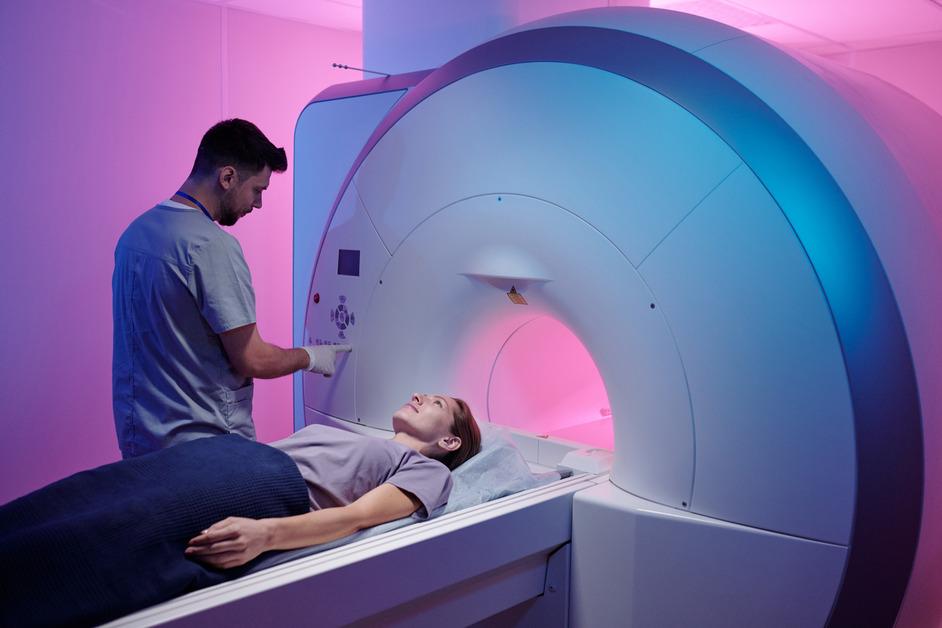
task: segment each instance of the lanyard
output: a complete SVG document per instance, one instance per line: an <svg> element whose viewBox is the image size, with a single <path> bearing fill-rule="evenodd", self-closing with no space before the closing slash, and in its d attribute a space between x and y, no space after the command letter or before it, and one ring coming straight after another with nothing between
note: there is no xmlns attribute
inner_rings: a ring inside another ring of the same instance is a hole
<svg viewBox="0 0 942 628"><path fill-rule="evenodd" d="M202 203L192 196L182 191L177 191L175 194L186 199L196 204L209 219L213 222L213 218L206 208Z"/></svg>

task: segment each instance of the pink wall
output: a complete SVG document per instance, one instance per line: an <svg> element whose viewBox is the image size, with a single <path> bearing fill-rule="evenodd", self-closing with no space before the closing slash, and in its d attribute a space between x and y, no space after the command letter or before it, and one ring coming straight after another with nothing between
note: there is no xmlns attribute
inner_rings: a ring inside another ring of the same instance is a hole
<svg viewBox="0 0 942 628"><path fill-rule="evenodd" d="M926 480L920 543L909 587L896 626L900 628L906 627L939 626L942 615L942 599L939 594L942 587L942 539L939 532L942 515L942 465L937 454L941 427L930 420L923 427L926 460L925 467ZM906 91L942 115L942 83L939 79L942 65L942 41L912 45L864 50L832 57L848 66L878 77ZM938 185L941 160L942 135L938 119L932 121L908 99L897 102L886 101L883 114L909 120L911 132L919 134L920 141L909 141L903 134L882 135L891 150L908 165L907 174L918 183L923 199L930 211L929 219L942 227L942 185ZM933 373L933 364L938 365L937 352L929 350L924 346L913 347L917 365L922 364L923 372ZM939 406L940 395L937 387L921 391L924 411ZM931 303L934 296L930 293L920 293L924 303ZM939 321L930 320L927 324L938 330ZM922 268L923 274L932 272L931 267ZM907 241L907 246L920 246L915 242ZM909 148L909 153L901 149Z"/></svg>
<svg viewBox="0 0 942 628"><path fill-rule="evenodd" d="M939 76L942 72L942 41L933 41L919 44L857 51L828 57L857 70L871 74L888 82L918 98L942 115L942 81Z"/></svg>
<svg viewBox="0 0 942 628"><path fill-rule="evenodd" d="M361 34L338 31L182 0L45 0L41 2L0 3L0 82L4 87L0 108L0 166L4 192L3 227L0 231L0 276L3 361L0 383L0 504L75 471L118 459L111 408L111 276L116 238L135 216L171 194L188 173L201 134L219 118L237 116L255 121L276 144L286 146L291 166L294 121L306 102L326 85L352 79L329 66L336 58L355 65L361 59ZM261 333L269 341L290 346L291 224L291 169L274 177L263 207L234 228L253 272ZM292 428L290 379L257 382L255 414L260 440L269 441L289 434Z"/></svg>

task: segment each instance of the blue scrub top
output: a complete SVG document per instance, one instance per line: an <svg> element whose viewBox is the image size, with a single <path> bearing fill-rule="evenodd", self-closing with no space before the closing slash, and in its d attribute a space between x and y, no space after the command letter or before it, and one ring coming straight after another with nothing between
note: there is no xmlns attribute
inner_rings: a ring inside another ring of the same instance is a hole
<svg viewBox="0 0 942 628"><path fill-rule="evenodd" d="M113 358L113 404L118 442L124 457L138 456L177 443L215 434L236 433L252 439L256 437L251 415L253 383L233 370L218 334L256 322L255 300L250 273L239 242L199 210L168 200L136 218L119 239L115 253L115 268L112 281L114 333Z"/></svg>

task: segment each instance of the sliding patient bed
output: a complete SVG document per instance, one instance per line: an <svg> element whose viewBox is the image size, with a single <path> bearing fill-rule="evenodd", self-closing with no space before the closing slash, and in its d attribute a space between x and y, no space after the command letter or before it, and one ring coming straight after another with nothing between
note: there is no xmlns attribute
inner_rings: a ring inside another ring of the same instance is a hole
<svg viewBox="0 0 942 628"><path fill-rule="evenodd" d="M607 476L582 474L427 521L398 529L261 571L239 579L198 591L116 620L107 626L173 625L178 626L274 626L307 625L332 626L353 624L419 626L466 625L505 614L542 626L565 625L567 616L573 492L607 481Z"/></svg>

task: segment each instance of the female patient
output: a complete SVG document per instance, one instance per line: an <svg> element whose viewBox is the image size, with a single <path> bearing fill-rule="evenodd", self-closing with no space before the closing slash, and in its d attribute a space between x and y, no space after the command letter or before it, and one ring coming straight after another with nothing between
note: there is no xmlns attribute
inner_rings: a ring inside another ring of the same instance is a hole
<svg viewBox="0 0 942 628"><path fill-rule="evenodd" d="M451 487L450 472L480 450L480 433L466 402L442 395L413 394L412 399L393 414L394 437L389 440L366 438L347 431L320 425L308 426L286 439L271 444L289 455L298 467L307 485L313 511L302 515L258 520L230 517L215 524L190 541L185 554L217 567L226 568L241 565L266 551L290 549L328 542L359 530L416 513L424 519L446 503Z"/></svg>
<svg viewBox="0 0 942 628"><path fill-rule="evenodd" d="M447 501L451 487L451 471L480 450L480 432L465 401L442 395L416 394L392 415L394 435L390 440L363 436L325 426L309 426L270 447L232 434L205 438L78 473L0 507L0 587L5 601L0 606L0 626L98 624L171 598L242 575L261 552L325 543L364 528L414 514L425 519ZM48 604L48 591L55 591L56 604Z"/></svg>

